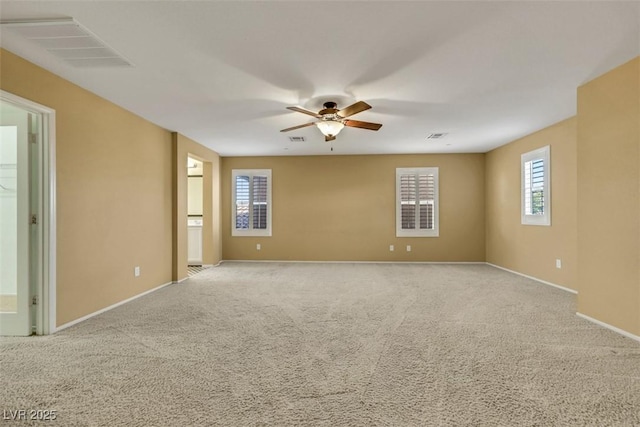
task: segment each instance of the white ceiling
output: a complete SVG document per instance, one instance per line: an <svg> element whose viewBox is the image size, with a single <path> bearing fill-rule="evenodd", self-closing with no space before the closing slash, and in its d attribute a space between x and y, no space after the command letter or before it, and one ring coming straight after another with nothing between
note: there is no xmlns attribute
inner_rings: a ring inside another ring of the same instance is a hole
<svg viewBox="0 0 640 427"><path fill-rule="evenodd" d="M315 126L283 134L278 130L312 121L312 117L284 109L295 104L317 111L325 100L337 101L339 109L361 99L374 107L352 118L384 124L378 132L346 127L334 142L334 154L484 152L576 114L576 87L640 54L640 2L525 1L370 1L286 1L2 1L0 13L1 20L72 17L136 65L132 68L74 68L4 27L0 32L1 46L169 130L180 132L225 156L329 154L329 145ZM426 140L428 133L449 133L442 140ZM290 142L288 136L305 136L306 142Z"/></svg>

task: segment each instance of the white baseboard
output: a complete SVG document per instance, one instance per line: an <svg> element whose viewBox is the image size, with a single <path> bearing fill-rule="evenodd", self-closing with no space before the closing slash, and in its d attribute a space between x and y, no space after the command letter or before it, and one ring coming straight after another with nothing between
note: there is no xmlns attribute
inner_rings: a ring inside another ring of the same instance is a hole
<svg viewBox="0 0 640 427"><path fill-rule="evenodd" d="M327 260L318 261L310 260L224 260L220 262L221 263L277 263L311 263L342 264L423 264L427 265L429 264L438 265L447 264L470 265L485 265L485 262L463 262L427 261L349 261Z"/></svg>
<svg viewBox="0 0 640 427"><path fill-rule="evenodd" d="M575 290L559 285L531 276L512 270L493 264L487 262L486 264L493 267L530 279L562 290L573 294L577 294L579 293Z"/></svg>
<svg viewBox="0 0 640 427"><path fill-rule="evenodd" d="M153 292L177 282L169 282L164 284L146 291L124 300L89 314L82 317L69 322L55 328L51 333L54 333L75 325L88 319L108 311L122 305Z"/></svg>
<svg viewBox="0 0 640 427"><path fill-rule="evenodd" d="M606 328L633 340L640 342L640 336L635 335L631 333L598 320L591 317L583 314L579 312L576 312L576 315L602 327Z"/></svg>

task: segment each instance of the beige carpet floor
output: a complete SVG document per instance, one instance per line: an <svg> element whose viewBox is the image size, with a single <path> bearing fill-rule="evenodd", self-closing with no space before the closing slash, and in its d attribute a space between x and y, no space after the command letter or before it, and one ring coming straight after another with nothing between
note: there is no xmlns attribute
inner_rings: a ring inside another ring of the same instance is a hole
<svg viewBox="0 0 640 427"><path fill-rule="evenodd" d="M484 265L225 263L51 336L0 339L0 410L38 409L58 411L56 422L20 422L16 425L105 426L589 426L640 426L640 344L575 316L575 295Z"/></svg>

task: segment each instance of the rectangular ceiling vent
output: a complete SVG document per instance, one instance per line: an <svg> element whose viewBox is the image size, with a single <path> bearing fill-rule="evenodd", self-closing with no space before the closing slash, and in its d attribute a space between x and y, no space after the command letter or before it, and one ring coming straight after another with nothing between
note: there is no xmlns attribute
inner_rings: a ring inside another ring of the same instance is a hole
<svg viewBox="0 0 640 427"><path fill-rule="evenodd" d="M75 67L133 67L132 63L125 58L72 18L44 20L22 20L0 21L1 26L10 30L30 41L38 45L65 62Z"/></svg>
<svg viewBox="0 0 640 427"><path fill-rule="evenodd" d="M290 136L289 139L292 142L303 142L305 141L305 137L301 136Z"/></svg>
<svg viewBox="0 0 640 427"><path fill-rule="evenodd" d="M440 139L444 138L447 134L448 133L433 133L429 135L428 134L427 139Z"/></svg>

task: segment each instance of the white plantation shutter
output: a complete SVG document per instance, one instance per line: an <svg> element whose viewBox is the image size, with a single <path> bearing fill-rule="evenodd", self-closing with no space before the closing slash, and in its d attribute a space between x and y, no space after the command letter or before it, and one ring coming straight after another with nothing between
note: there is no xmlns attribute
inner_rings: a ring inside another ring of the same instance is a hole
<svg viewBox="0 0 640 427"><path fill-rule="evenodd" d="M544 195L545 180L544 159L537 159L535 160L525 162L525 211L526 215L544 215L545 196Z"/></svg>
<svg viewBox="0 0 640 427"><path fill-rule="evenodd" d="M232 195L233 199L232 210L232 236L271 236L271 170L232 170Z"/></svg>
<svg viewBox="0 0 640 427"><path fill-rule="evenodd" d="M268 216L267 209L267 176L253 176L253 229L266 229Z"/></svg>
<svg viewBox="0 0 640 427"><path fill-rule="evenodd" d="M403 174L400 176L401 212L402 229L407 230L411 230L415 229L416 219L416 180L414 174Z"/></svg>
<svg viewBox="0 0 640 427"><path fill-rule="evenodd" d="M235 199L235 218L236 216L235 225L236 229L249 229L249 221L250 211L249 207L250 197L250 177L245 175L241 176L236 176L235 183L236 194Z"/></svg>
<svg viewBox="0 0 640 427"><path fill-rule="evenodd" d="M433 174L418 174L417 178L419 190L419 203L420 209L419 213L420 229L426 229L433 230L435 225L434 218L435 185L435 179Z"/></svg>
<svg viewBox="0 0 640 427"><path fill-rule="evenodd" d="M396 172L397 190L397 225L396 236L401 237L434 237L439 235L437 218L438 206L438 168L398 168Z"/></svg>
<svg viewBox="0 0 640 427"><path fill-rule="evenodd" d="M533 225L550 225L550 166L549 146L526 153L521 156L522 192L522 224Z"/></svg>

